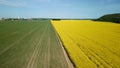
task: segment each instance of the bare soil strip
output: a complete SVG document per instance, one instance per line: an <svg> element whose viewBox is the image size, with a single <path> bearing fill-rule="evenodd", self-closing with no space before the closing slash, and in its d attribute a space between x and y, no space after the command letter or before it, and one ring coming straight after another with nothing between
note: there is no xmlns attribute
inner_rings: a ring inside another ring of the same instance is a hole
<svg viewBox="0 0 120 68"><path fill-rule="evenodd" d="M68 67L71 68L75 68L73 64L70 60L70 59L67 54L65 50L61 41L57 33L56 34L58 39L61 47L66 60L68 64Z"/></svg>

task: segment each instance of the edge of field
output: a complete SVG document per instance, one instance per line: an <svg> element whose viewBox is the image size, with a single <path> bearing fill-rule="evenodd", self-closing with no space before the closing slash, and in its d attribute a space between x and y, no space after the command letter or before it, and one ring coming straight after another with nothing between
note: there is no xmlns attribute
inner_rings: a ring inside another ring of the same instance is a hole
<svg viewBox="0 0 120 68"><path fill-rule="evenodd" d="M69 54L64 46L64 44L56 30L53 25L52 25L56 34L57 37L61 47L66 60L69 68L76 68L76 67L74 63L70 57Z"/></svg>

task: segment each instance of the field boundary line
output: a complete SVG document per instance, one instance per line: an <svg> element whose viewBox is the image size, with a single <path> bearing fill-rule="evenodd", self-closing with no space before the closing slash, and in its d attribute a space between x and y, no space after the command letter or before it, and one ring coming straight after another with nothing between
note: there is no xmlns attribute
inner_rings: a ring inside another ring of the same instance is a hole
<svg viewBox="0 0 120 68"><path fill-rule="evenodd" d="M68 58L68 55L64 47L63 48L63 43L62 43L60 38L56 30L54 29L55 32L58 39L59 43L61 47L65 58L69 68L75 68L75 67L71 61L69 56ZM53 27L54 27L54 26L53 25Z"/></svg>

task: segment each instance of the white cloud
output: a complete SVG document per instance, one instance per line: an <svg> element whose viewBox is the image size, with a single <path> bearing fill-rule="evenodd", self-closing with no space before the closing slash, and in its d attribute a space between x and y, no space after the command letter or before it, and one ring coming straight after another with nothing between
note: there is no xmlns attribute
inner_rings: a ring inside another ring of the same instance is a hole
<svg viewBox="0 0 120 68"><path fill-rule="evenodd" d="M23 7L27 6L27 3L23 2L14 1L6 0L0 0L0 5L12 6L17 7Z"/></svg>

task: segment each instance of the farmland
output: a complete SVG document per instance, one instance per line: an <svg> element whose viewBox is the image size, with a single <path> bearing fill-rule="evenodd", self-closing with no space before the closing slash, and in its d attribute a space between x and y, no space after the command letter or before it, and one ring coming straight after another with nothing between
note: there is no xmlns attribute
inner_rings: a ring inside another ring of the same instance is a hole
<svg viewBox="0 0 120 68"><path fill-rule="evenodd" d="M17 20L15 21L0 21L0 68L68 68L68 64L67 62L61 46L56 33L54 30L54 29L49 20Z"/></svg>
<svg viewBox="0 0 120 68"><path fill-rule="evenodd" d="M46 20L1 20L0 23L0 68L74 68L73 65L74 63L75 68L119 68L120 66L120 24L113 23L107 22L100 22L88 20L52 20L54 21Z"/></svg>
<svg viewBox="0 0 120 68"><path fill-rule="evenodd" d="M119 68L120 66L120 24L118 24L107 22L101 22L86 20L61 20L59 21L51 21L59 35L64 45L64 46L68 53L70 57L74 64L75 64L76 68Z"/></svg>

